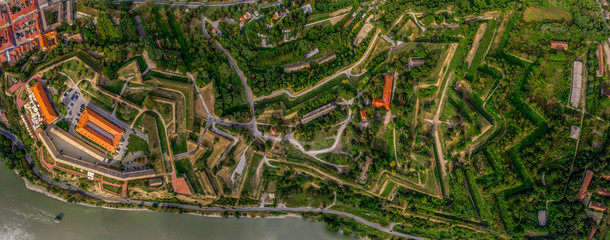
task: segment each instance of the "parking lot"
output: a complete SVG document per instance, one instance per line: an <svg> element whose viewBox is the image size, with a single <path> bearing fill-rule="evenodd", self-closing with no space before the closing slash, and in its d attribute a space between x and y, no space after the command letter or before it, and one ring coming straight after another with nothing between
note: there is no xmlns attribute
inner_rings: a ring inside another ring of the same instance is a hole
<svg viewBox="0 0 610 240"><path fill-rule="evenodd" d="M146 156L144 152L143 151L139 151L137 152L128 152L122 160L122 164L125 166L125 170L128 171L143 169L146 169L148 164Z"/></svg>
<svg viewBox="0 0 610 240"><path fill-rule="evenodd" d="M75 87L71 88L65 93L61 97L61 101L66 107L67 114L64 116L64 120L71 122L69 133L74 134L74 130L75 126L78 121L83 110L87 105L88 103L79 90L78 86L73 86Z"/></svg>

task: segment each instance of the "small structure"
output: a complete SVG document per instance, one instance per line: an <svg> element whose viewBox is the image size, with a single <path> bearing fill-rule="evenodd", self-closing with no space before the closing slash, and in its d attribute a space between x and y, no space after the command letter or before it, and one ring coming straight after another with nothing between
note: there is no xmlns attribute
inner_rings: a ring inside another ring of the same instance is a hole
<svg viewBox="0 0 610 240"><path fill-rule="evenodd" d="M547 214L546 210L539 210L538 213L538 222L539 226L546 226L547 224Z"/></svg>
<svg viewBox="0 0 610 240"><path fill-rule="evenodd" d="M312 121L335 110L336 109L336 105L334 103L330 103L314 110L308 113L302 117L301 122L302 124L306 124Z"/></svg>
<svg viewBox="0 0 610 240"><path fill-rule="evenodd" d="M578 61L574 61L573 67L572 78L572 83L570 101L573 107L578 107L581 99L582 76L582 71L583 67L582 62Z"/></svg>
<svg viewBox="0 0 610 240"><path fill-rule="evenodd" d="M552 49L556 49L558 51L567 50L568 48L568 42L564 41L551 41L551 47Z"/></svg>
<svg viewBox="0 0 610 240"><path fill-rule="evenodd" d="M318 64L322 64L329 61L336 59L336 54L333 53L333 54L328 55L314 61Z"/></svg>
<svg viewBox="0 0 610 240"><path fill-rule="evenodd" d="M309 52L305 54L305 57L308 59L317 54L319 51L318 47L316 47L316 48Z"/></svg>
<svg viewBox="0 0 610 240"><path fill-rule="evenodd" d="M64 40L64 41L68 42L72 42L73 41L79 43L79 44L83 42L83 37L81 33L71 35L65 34L62 36Z"/></svg>
<svg viewBox="0 0 610 240"><path fill-rule="evenodd" d="M593 176L593 172L591 170L587 170L584 178L583 183L580 190L579 191L578 196L578 200L583 200L586 195L587 189L591 181Z"/></svg>
<svg viewBox="0 0 610 240"><path fill-rule="evenodd" d="M161 177L154 177L156 178L152 178L148 180L148 184L153 187L162 185L163 181Z"/></svg>
<svg viewBox="0 0 610 240"><path fill-rule="evenodd" d="M360 179L363 181L366 181L367 177L367 173L369 168L372 161L372 158L371 158L367 156L366 159L365 165L363 167L362 171L360 175Z"/></svg>
<svg viewBox="0 0 610 240"><path fill-rule="evenodd" d="M610 89L606 88L602 88L601 93L602 95L606 95L605 96L610 98Z"/></svg>
<svg viewBox="0 0 610 240"><path fill-rule="evenodd" d="M577 140L579 139L580 133L580 128L578 126L572 125L571 128L570 134L570 138Z"/></svg>
<svg viewBox="0 0 610 240"><path fill-rule="evenodd" d="M365 109L360 109L359 114L360 112L360 115L361 121L366 122L367 122L366 112Z"/></svg>
<svg viewBox="0 0 610 240"><path fill-rule="evenodd" d="M601 44L598 44L597 50L598 64L598 69L596 72L598 77L600 77L604 75L604 57L603 48Z"/></svg>
<svg viewBox="0 0 610 240"><path fill-rule="evenodd" d="M609 192L606 188L599 186L598 187L598 188L596 192L596 194L601 195L599 196L609 197L610 195L610 190Z"/></svg>
<svg viewBox="0 0 610 240"><path fill-rule="evenodd" d="M391 74L386 74L384 78L385 79L383 93L382 98L374 98L373 101L373 106L377 108L383 107L389 110L389 106L390 104L392 91L393 81L393 75Z"/></svg>
<svg viewBox="0 0 610 240"><path fill-rule="evenodd" d="M287 65L284 67L284 71L285 73L289 73L294 71L298 71L305 68L309 68L310 67L310 63L309 61L305 61L303 62L299 62L292 64Z"/></svg>
<svg viewBox="0 0 610 240"><path fill-rule="evenodd" d="M275 136L276 135L276 131L273 127L270 129L271 135Z"/></svg>
<svg viewBox="0 0 610 240"><path fill-rule="evenodd" d="M313 11L311 4L307 4L307 5L302 6L302 9L304 13L312 13Z"/></svg>
<svg viewBox="0 0 610 240"><path fill-rule="evenodd" d="M408 65L409 69L413 69L411 68L416 67L423 66L425 63L425 59L423 58L409 58L408 61Z"/></svg>
<svg viewBox="0 0 610 240"><path fill-rule="evenodd" d="M607 208L602 204L604 203L596 202L591 202L589 206L589 210L590 209L598 211L602 211L602 212L606 211Z"/></svg>

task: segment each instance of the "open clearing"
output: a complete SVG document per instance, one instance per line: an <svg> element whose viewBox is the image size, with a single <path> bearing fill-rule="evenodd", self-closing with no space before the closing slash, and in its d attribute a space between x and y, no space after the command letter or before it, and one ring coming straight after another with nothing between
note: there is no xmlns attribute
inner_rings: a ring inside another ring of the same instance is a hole
<svg viewBox="0 0 610 240"><path fill-rule="evenodd" d="M354 41L354 45L357 46L365 39L372 30L373 29L373 25L367 22L360 30L357 35Z"/></svg>
<svg viewBox="0 0 610 240"><path fill-rule="evenodd" d="M565 10L557 8L537 8L531 7L526 9L524 13L524 21L528 22L535 21L558 21L562 22L564 21L571 22L572 18L571 14Z"/></svg>

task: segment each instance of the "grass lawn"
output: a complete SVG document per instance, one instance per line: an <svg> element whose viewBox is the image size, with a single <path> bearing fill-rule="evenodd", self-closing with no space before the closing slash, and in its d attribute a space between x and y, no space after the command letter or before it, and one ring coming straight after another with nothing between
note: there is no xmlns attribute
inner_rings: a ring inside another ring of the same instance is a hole
<svg viewBox="0 0 610 240"><path fill-rule="evenodd" d="M127 147L127 151L129 152L144 151L148 151L149 149L148 142L143 139L139 137L134 134L130 134L130 141Z"/></svg>
<svg viewBox="0 0 610 240"><path fill-rule="evenodd" d="M535 21L543 21L572 22L572 15L568 11L558 8L540 8L530 7L525 10L523 17L524 21L528 22Z"/></svg>
<svg viewBox="0 0 610 240"><path fill-rule="evenodd" d="M163 161L161 147L164 143L160 142L158 126L154 117L148 114L142 114L139 124L139 126L144 128L144 132L147 134L148 142L148 148L150 152L150 158L149 160L155 164L155 168L159 171L163 168ZM165 166L165 169L169 170L171 166ZM132 139L132 141L136 139Z"/></svg>
<svg viewBox="0 0 610 240"><path fill-rule="evenodd" d="M131 124L135 119L138 113L138 110L131 107L127 105L119 104L118 108L117 106L116 116L118 119L128 124Z"/></svg>
<svg viewBox="0 0 610 240"><path fill-rule="evenodd" d="M103 188L111 192L118 194L122 194L122 188L120 187L115 186L106 184L103 184Z"/></svg>

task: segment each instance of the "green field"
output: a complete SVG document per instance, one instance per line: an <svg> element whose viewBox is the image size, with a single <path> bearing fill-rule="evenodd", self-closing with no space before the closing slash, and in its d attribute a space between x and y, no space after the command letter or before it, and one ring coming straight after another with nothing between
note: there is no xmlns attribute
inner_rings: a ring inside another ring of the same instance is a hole
<svg viewBox="0 0 610 240"><path fill-rule="evenodd" d="M128 145L127 146L127 151L129 152L144 151L148 151L149 149L149 147L148 142L141 138L133 134L130 134L130 141Z"/></svg>
<svg viewBox="0 0 610 240"><path fill-rule="evenodd" d="M523 16L524 21L528 22L535 21L542 21L563 22L572 22L572 15L568 11L558 8L539 8L531 7L526 9Z"/></svg>

